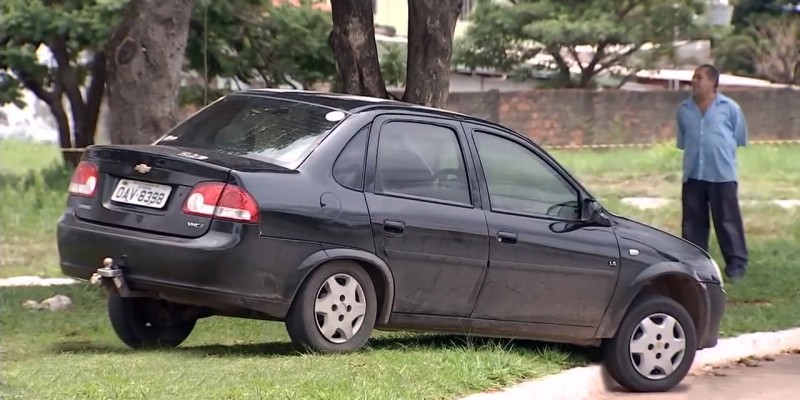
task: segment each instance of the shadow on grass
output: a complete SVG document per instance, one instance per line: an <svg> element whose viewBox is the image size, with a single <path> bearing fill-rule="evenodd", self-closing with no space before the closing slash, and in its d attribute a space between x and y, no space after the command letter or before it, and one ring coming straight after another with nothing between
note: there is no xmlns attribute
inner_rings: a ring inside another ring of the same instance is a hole
<svg viewBox="0 0 800 400"><path fill-rule="evenodd" d="M598 362L602 359L600 349L525 340L500 339L455 335L430 335L425 334L417 336L372 338L361 352L378 351L397 351L418 352L444 350L481 350L502 349L507 352L521 354L537 354L548 351L563 354L576 361ZM193 355L203 357L213 356L228 357L275 357L308 355L314 353L295 346L289 342L245 343L247 344L182 346L172 349L136 350L125 347L121 344L117 346L87 342L62 342L55 345L54 351L60 353L85 354L131 354L143 352L164 352Z"/></svg>

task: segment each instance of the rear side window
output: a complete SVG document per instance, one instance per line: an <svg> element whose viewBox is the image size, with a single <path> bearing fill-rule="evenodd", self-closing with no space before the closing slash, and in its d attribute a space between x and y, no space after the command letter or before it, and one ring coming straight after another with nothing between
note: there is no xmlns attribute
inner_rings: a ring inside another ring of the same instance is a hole
<svg viewBox="0 0 800 400"><path fill-rule="evenodd" d="M280 99L240 95L230 95L207 107L177 126L155 144L172 145L188 148L208 150L260 160L288 168L296 168L305 158L345 116L343 112L320 106Z"/></svg>
<svg viewBox="0 0 800 400"><path fill-rule="evenodd" d="M440 126L422 123L397 121L387 123L381 128L378 147L376 192L471 205L471 201L464 159L455 130Z"/></svg>
<svg viewBox="0 0 800 400"><path fill-rule="evenodd" d="M368 143L369 131L371 125L367 125L354 135L342 151L334 164L333 171L334 179L341 185L354 190L363 191L363 184L367 141Z"/></svg>

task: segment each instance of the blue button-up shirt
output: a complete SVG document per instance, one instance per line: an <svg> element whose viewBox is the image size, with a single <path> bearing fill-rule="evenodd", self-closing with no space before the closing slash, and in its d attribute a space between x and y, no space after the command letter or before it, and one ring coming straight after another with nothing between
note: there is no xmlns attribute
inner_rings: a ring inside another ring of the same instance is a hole
<svg viewBox="0 0 800 400"><path fill-rule="evenodd" d="M747 146L748 132L745 119L741 108L735 101L717 92L714 100L704 114L691 97L682 102L677 112L677 147L683 150L683 180L693 179L712 182L725 182L738 181L736 153L737 147Z"/></svg>

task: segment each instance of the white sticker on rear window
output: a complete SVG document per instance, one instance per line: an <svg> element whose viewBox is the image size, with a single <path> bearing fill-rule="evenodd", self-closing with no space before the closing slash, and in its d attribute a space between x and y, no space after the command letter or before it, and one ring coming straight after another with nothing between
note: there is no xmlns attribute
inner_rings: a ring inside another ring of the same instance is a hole
<svg viewBox="0 0 800 400"><path fill-rule="evenodd" d="M327 113L325 117L327 121L335 122L340 121L345 117L345 113L341 111L330 111L332 112Z"/></svg>

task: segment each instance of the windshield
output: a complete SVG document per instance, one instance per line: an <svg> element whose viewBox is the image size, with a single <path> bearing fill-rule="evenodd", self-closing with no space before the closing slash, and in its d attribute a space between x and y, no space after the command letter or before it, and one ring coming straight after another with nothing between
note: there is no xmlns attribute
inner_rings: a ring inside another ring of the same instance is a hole
<svg viewBox="0 0 800 400"><path fill-rule="evenodd" d="M264 161L287 168L296 168L305 158L336 126L346 116L344 112L321 106L311 104L258 96L230 95L210 105L174 128L164 137L154 144L166 145L220 152Z"/></svg>

